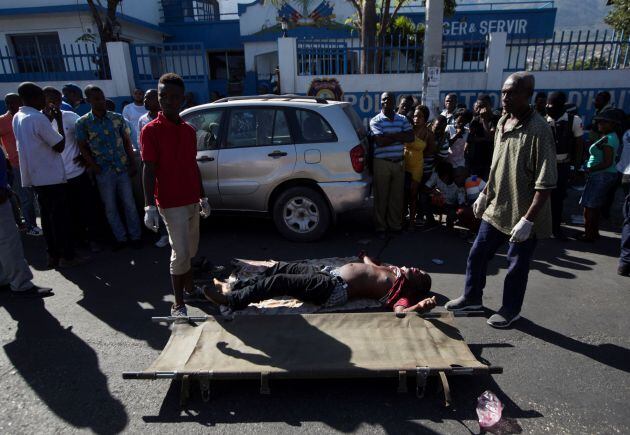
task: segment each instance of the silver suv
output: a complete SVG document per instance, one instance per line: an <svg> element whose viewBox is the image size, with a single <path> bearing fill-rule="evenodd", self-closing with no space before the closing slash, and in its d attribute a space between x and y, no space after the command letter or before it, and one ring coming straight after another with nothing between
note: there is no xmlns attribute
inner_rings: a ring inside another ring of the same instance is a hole
<svg viewBox="0 0 630 435"><path fill-rule="evenodd" d="M206 193L213 211L266 213L271 215L278 230L287 238L296 241L312 241L321 238L340 213L365 206L370 189L370 179L367 169L367 134L360 119L350 104L294 95L265 95L261 96L227 98L185 110L180 116L197 130L197 159Z"/></svg>

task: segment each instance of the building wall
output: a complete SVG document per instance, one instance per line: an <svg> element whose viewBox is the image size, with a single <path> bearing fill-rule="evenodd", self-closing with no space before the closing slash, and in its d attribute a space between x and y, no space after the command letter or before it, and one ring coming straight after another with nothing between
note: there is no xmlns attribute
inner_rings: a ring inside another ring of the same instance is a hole
<svg viewBox="0 0 630 435"><path fill-rule="evenodd" d="M147 22L151 24L158 25L160 18L160 0L126 0L121 3L118 12L131 17ZM52 10L56 7L63 6L70 8L73 7L83 7L87 5L87 0L21 0L12 4L9 0L6 0L0 3L0 9L6 9L45 8Z"/></svg>
<svg viewBox="0 0 630 435"><path fill-rule="evenodd" d="M0 17L0 49L10 45L6 35L41 33L58 33L61 44L71 44L76 42L78 38L89 33L94 35L98 41L98 31L90 13L82 12L73 12L71 13L1 16ZM136 42L163 42L162 33L133 23L123 22L121 28L121 38Z"/></svg>

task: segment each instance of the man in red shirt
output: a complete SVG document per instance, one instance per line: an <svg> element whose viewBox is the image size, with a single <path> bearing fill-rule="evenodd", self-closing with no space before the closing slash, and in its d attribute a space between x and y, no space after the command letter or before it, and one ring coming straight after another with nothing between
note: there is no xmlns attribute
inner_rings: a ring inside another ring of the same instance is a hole
<svg viewBox="0 0 630 435"><path fill-rule="evenodd" d="M184 291L191 294L193 290L193 280L191 260L197 252L199 237L199 215L205 218L210 215L210 208L205 194L196 160L196 133L193 127L183 121L178 114L184 100L185 88L183 80L177 74L167 73L160 78L158 86L158 95L161 111L156 118L143 128L140 137L143 165L143 182L145 201L145 212L144 223L151 230L157 232L159 225L159 214L164 220L172 250L170 266L171 280L176 302L171 309L171 315L176 317L187 316L187 311L184 302Z"/></svg>
<svg viewBox="0 0 630 435"><path fill-rule="evenodd" d="M35 195L32 187L22 187L21 180L21 175L16 141L12 125L12 121L14 116L22 105L22 101L18 94L10 93L4 97L5 104L7 108L7 112L0 116L0 143L6 154L12 170L12 175L11 188L19 199L19 208L13 211L17 213L16 218L23 217L26 233L32 236L41 236L44 232L36 225L35 204ZM15 208L18 204L12 204Z"/></svg>

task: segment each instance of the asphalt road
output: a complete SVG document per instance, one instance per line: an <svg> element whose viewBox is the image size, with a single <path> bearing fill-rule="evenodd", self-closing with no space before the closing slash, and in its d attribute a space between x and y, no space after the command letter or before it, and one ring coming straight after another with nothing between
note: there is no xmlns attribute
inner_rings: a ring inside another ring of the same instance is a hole
<svg viewBox="0 0 630 435"><path fill-rule="evenodd" d="M426 397L420 401L414 394L397 394L395 380L273 382L271 396L259 396L257 383L248 381L212 383L212 401L204 403L194 394L186 410L179 409L179 383L168 381L122 381L121 372L146 369L168 340L169 329L150 322L151 316L167 315L172 299L168 277L169 249L158 249L149 244L141 251L101 252L85 267L61 272L43 270L43 239L24 238L25 248L37 283L54 286L55 296L42 300L16 300L5 293L0 295L0 433L99 432L207 433L216 429L224 433L319 433L342 432L379 433L478 433L475 400L487 388L497 393L505 405L504 415L516 421L525 433L630 433L630 348L628 307L630 279L616 276L619 234L607 231L596 245L550 240L540 242L530 276L522 317L513 330L501 331L486 326L484 318L461 318L456 321L476 357L504 368L503 375L451 378L454 406L445 408L435 382L430 383ZM323 242L297 245L280 238L269 221L213 218L203 224L200 253L217 265L227 264L232 257L287 260L355 255L360 248L393 264L419 265L432 273L435 291L441 303L461 293L469 243L442 228L423 233L408 233L387 241L373 239L368 216L357 214L345 217ZM490 309L499 308L506 260L504 250L491 262L484 304ZM430 262L434 257L445 261L441 266ZM189 314L202 314L201 307L191 309Z"/></svg>

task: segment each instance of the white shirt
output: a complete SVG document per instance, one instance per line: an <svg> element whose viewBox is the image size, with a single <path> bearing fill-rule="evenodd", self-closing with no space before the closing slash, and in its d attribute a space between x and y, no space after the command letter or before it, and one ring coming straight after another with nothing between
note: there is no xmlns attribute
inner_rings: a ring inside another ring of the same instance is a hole
<svg viewBox="0 0 630 435"><path fill-rule="evenodd" d="M142 116L148 112L144 105L138 106L133 102L125 106L122 113L123 117L129 122L131 127L134 131L136 138L140 138L139 137L140 130L138 128L138 122L141 116Z"/></svg>
<svg viewBox="0 0 630 435"><path fill-rule="evenodd" d="M630 130L627 130L623 136L622 140L623 148L621 156L616 168L619 172L625 175L630 175Z"/></svg>
<svg viewBox="0 0 630 435"><path fill-rule="evenodd" d="M62 119L65 136L65 146L64 150L61 154L67 179L72 179L82 174L86 169L73 161L81 153L77 144L75 132L75 123L80 117L75 112L62 110ZM51 124L54 130L58 131L57 121L52 119Z"/></svg>
<svg viewBox="0 0 630 435"><path fill-rule="evenodd" d="M579 116L575 115L573 118L573 124L571 127L573 134L574 138L582 137L584 132L583 131L583 122ZM552 128L555 127L556 122L564 121L568 122L568 114L566 111L557 121L549 116L545 116L548 123ZM566 152L565 154L557 154L557 161L562 161L568 159L569 156Z"/></svg>
<svg viewBox="0 0 630 435"><path fill-rule="evenodd" d="M445 203L451 205L457 205L465 203L465 189L457 186L454 182L448 185L440 179L438 175L437 170L435 170L425 184L426 187L431 188L437 188L441 192L444 197Z"/></svg>
<svg viewBox="0 0 630 435"><path fill-rule="evenodd" d="M447 121L447 125L454 125L456 121L455 112L456 110L450 113L449 113L447 109L444 109L440 114L445 117L446 117Z"/></svg>
<svg viewBox="0 0 630 435"><path fill-rule="evenodd" d="M29 106L22 106L13 118L12 124L17 143L17 147L19 155L22 186L42 186L66 183L65 171L61 154L51 149L64 138L53 128L49 120L44 114Z"/></svg>
<svg viewBox="0 0 630 435"><path fill-rule="evenodd" d="M139 118L137 126L139 134L142 131L143 127L153 120L156 119L151 117L149 112L147 112Z"/></svg>
<svg viewBox="0 0 630 435"><path fill-rule="evenodd" d="M462 137L454 141L452 145L449 145L448 156L446 159L454 168L465 166L465 146L467 141L468 135L468 128L466 127L462 136ZM455 125L447 125L446 130L448 137L452 139L456 134L456 129Z"/></svg>

